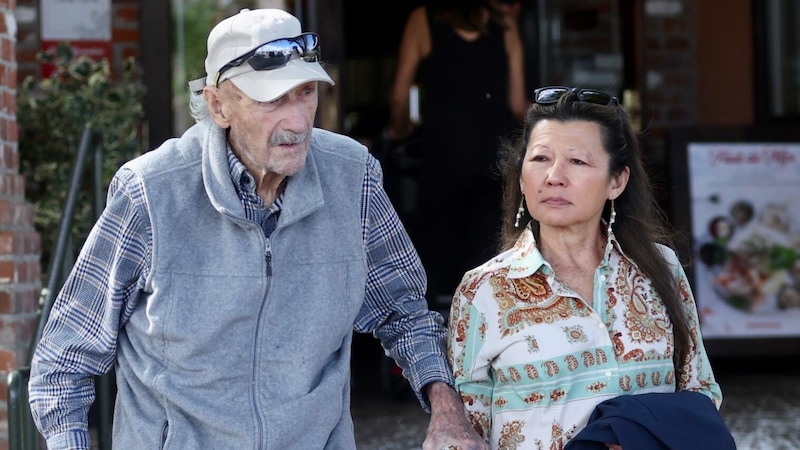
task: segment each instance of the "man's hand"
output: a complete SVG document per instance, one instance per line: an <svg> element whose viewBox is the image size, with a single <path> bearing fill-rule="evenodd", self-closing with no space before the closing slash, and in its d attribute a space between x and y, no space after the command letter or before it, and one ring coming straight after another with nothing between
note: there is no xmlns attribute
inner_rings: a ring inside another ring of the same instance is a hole
<svg viewBox="0 0 800 450"><path fill-rule="evenodd" d="M467 419L463 403L459 395L448 384L441 382L434 382L424 387L431 406L431 418L424 443L423 442L422 450L489 450L489 446L471 425Z"/></svg>

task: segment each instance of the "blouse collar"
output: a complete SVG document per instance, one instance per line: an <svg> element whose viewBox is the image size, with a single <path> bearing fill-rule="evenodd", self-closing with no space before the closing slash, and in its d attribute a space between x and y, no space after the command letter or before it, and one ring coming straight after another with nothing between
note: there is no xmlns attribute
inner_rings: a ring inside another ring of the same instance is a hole
<svg viewBox="0 0 800 450"><path fill-rule="evenodd" d="M511 278L521 278L529 276L542 268L542 266L549 266L549 264L544 258L538 248L534 234L529 223L518 238L511 250L510 260L508 275ZM609 261L612 252L617 251L623 258L628 259L622 250L621 246L612 229L607 238L607 243L604 250L603 265ZM603 220L603 225L606 226L607 222Z"/></svg>

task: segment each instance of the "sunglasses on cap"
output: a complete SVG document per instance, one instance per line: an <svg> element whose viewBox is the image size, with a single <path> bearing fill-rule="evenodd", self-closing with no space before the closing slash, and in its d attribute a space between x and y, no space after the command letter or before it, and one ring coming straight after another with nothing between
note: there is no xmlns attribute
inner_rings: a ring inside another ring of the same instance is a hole
<svg viewBox="0 0 800 450"><path fill-rule="evenodd" d="M569 93L575 93L579 101L604 106L608 105L613 102L618 105L618 99L602 91L590 89L573 88L562 86L549 86L537 88L534 92L534 102L541 105L546 105L555 104L563 96Z"/></svg>
<svg viewBox="0 0 800 450"><path fill-rule="evenodd" d="M246 62L256 71L272 70L284 67L293 59L300 58L307 62L318 62L320 58L319 36L314 33L304 33L292 38L283 38L267 42L238 57L221 67L215 77L214 86L218 87L222 74L229 69L240 66Z"/></svg>

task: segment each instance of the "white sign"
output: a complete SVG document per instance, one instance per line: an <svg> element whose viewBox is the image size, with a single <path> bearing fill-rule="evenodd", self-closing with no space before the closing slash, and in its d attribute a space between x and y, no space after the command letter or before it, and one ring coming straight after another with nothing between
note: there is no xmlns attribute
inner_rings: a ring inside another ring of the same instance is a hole
<svg viewBox="0 0 800 450"><path fill-rule="evenodd" d="M687 154L692 218L694 287L704 337L783 337L800 335L800 143L690 143Z"/></svg>
<svg viewBox="0 0 800 450"><path fill-rule="evenodd" d="M111 0L41 0L41 40L46 41L111 41Z"/></svg>

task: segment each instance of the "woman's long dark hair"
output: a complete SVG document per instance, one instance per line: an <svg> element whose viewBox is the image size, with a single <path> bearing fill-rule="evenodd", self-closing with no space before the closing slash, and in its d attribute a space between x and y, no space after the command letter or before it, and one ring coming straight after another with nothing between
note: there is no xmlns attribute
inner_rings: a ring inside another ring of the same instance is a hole
<svg viewBox="0 0 800 450"><path fill-rule="evenodd" d="M606 106L580 101L574 91L561 97L556 104L542 105L534 103L528 109L522 134L514 141L506 141L503 145L500 165L504 180L503 210L500 243L501 251L512 247L528 222L538 238L539 223L531 217L526 208L517 228L514 224L523 198L519 183L526 146L535 125L544 118L560 122L585 121L596 123L600 126L603 146L610 156L610 175L616 176L627 166L631 170L625 191L614 201L616 214L613 226L614 233L626 255L647 275L664 304L673 326L675 351L674 360L677 375L682 376L682 368L687 361L692 343L688 320L683 310L681 293L670 266L655 244L659 243L674 248L676 234L670 226L665 214L656 201L650 181L643 162L637 135L627 114L616 101ZM602 215L605 220L609 219L611 201L607 201Z"/></svg>

